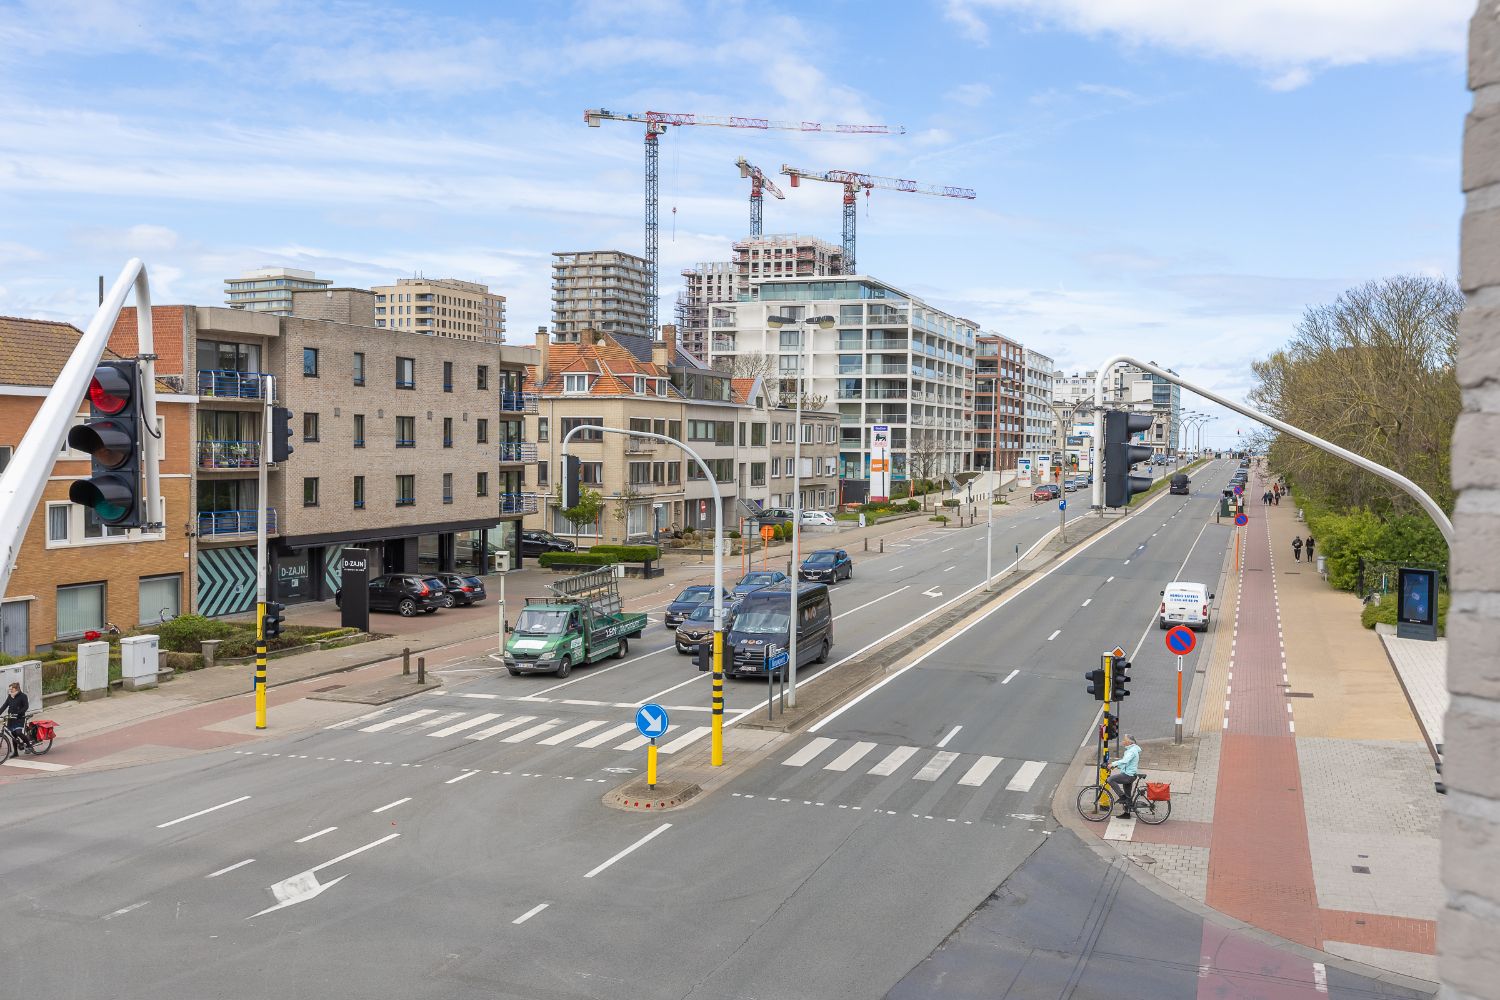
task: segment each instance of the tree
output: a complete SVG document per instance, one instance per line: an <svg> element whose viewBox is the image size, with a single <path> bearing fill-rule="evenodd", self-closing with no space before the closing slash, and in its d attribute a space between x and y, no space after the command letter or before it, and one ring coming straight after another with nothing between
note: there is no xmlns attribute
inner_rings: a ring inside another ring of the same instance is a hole
<svg viewBox="0 0 1500 1000"><path fill-rule="evenodd" d="M936 431L923 429L909 432L907 452L907 463L908 475L922 483L923 509L927 509L927 489L926 482L936 475L943 451L941 439Z"/></svg>
<svg viewBox="0 0 1500 1000"><path fill-rule="evenodd" d="M580 484L579 489L579 502L575 507L561 509L562 516L573 525L576 543L582 526L596 523L603 509L603 496L601 492ZM561 504L561 486L559 485L555 492L557 503Z"/></svg>
<svg viewBox="0 0 1500 1000"><path fill-rule="evenodd" d="M734 378L761 378L768 406L773 408L795 409L797 377L783 377L780 367L780 355L751 352L719 358L715 363L715 369ZM827 395L803 392L802 405L805 410L822 410L828 403Z"/></svg>
<svg viewBox="0 0 1500 1000"><path fill-rule="evenodd" d="M630 507L645 495L627 483L616 495L613 513L616 520L620 522L622 539L628 540L629 536L628 520Z"/></svg>

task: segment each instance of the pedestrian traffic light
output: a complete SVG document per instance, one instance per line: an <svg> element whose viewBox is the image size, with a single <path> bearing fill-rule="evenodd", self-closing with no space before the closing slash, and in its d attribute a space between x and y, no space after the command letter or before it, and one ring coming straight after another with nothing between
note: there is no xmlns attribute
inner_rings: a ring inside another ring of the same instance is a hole
<svg viewBox="0 0 1500 1000"><path fill-rule="evenodd" d="M1117 657L1112 660L1111 696L1113 701L1118 702L1129 695L1128 685L1131 663L1123 658Z"/></svg>
<svg viewBox="0 0 1500 1000"><path fill-rule="evenodd" d="M1151 478L1130 475L1132 466L1151 457L1151 448L1129 444L1132 435L1149 429L1154 422L1151 414L1122 411L1111 411L1105 414L1104 429L1104 474L1105 486L1104 505L1113 508L1127 507L1133 495L1144 492L1151 487Z"/></svg>
<svg viewBox="0 0 1500 1000"><path fill-rule="evenodd" d="M87 390L91 419L70 429L67 436L68 447L91 456L91 477L75 481L69 487L69 500L91 509L100 522L115 527L141 527L145 519L142 484L141 442L142 420L139 395L139 364L134 360L100 362Z"/></svg>
<svg viewBox="0 0 1500 1000"><path fill-rule="evenodd" d="M563 484L562 509L567 510L578 506L580 499L580 487L581 463L578 457L566 454L563 458Z"/></svg>
<svg viewBox="0 0 1500 1000"><path fill-rule="evenodd" d="M286 462L294 450L292 446L292 411L284 407L272 407L272 424L271 461L277 463Z"/></svg>
<svg viewBox="0 0 1500 1000"><path fill-rule="evenodd" d="M1111 741L1115 740L1118 736L1119 732L1119 722L1117 718L1111 715L1107 714L1103 716L1102 726L1104 734L1106 740Z"/></svg>
<svg viewBox="0 0 1500 1000"><path fill-rule="evenodd" d="M283 633L284 617L285 604L272 601L265 604L265 611L263 619L263 635L266 640L278 637Z"/></svg>
<svg viewBox="0 0 1500 1000"><path fill-rule="evenodd" d="M1101 667L1085 672L1084 676L1088 682L1087 691L1093 696L1095 701L1104 701L1104 671Z"/></svg>

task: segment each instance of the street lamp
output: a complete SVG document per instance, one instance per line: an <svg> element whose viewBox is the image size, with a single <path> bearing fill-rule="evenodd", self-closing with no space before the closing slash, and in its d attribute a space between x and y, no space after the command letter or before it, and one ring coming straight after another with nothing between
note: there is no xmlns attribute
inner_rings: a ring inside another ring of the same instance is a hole
<svg viewBox="0 0 1500 1000"><path fill-rule="evenodd" d="M798 335L797 350L797 377L792 508L793 518L790 586L788 672L787 679L788 705L795 709L796 675L798 663L798 608L799 586L801 497L800 488L800 446L802 438L802 406L805 393L803 384L805 337L806 328L833 329L838 322L831 314L800 319L783 316L767 316L767 326L778 330L784 326L796 326Z"/></svg>
<svg viewBox="0 0 1500 1000"><path fill-rule="evenodd" d="M990 473L993 478L991 488L988 496L989 510L987 517L986 552L986 573L985 590L992 589L993 574L992 567L995 495L1000 485L1000 473L998 469L998 423L999 409L998 388L1002 384L1013 390L1020 388L1022 383L1014 378L1002 378L997 374L976 375L976 380L983 378L992 383L991 390L992 405L991 416L991 447Z"/></svg>

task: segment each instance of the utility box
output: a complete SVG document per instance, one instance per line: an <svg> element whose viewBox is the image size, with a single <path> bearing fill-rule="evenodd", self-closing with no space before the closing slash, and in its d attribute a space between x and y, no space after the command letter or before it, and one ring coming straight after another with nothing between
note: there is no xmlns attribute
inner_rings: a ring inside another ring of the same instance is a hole
<svg viewBox="0 0 1500 1000"><path fill-rule="evenodd" d="M8 692L10 683L19 683L29 702L32 709L39 710L43 707L42 670L41 660L29 660L0 667L0 692L6 692L0 696L1 701Z"/></svg>
<svg viewBox="0 0 1500 1000"><path fill-rule="evenodd" d="M493 561L494 572L502 574L510 572L511 566L511 552L508 550L503 550L494 554Z"/></svg>
<svg viewBox="0 0 1500 1000"><path fill-rule="evenodd" d="M126 690L138 690L156 686L159 669L159 638L154 634L124 637L120 641L123 684Z"/></svg>
<svg viewBox="0 0 1500 1000"><path fill-rule="evenodd" d="M77 686L79 693L79 700L84 701L96 699L107 694L109 679L109 643L100 641L81 643L77 649Z"/></svg>
<svg viewBox="0 0 1500 1000"><path fill-rule="evenodd" d="M1231 500L1227 497L1221 498L1220 511L1220 517L1230 517L1232 513L1231 510Z"/></svg>

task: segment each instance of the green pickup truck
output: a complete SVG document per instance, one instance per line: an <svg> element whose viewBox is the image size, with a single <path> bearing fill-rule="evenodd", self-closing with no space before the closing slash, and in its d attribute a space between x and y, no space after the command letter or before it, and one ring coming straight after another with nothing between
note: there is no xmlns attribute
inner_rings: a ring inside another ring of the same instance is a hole
<svg viewBox="0 0 1500 1000"><path fill-rule="evenodd" d="M527 599L505 645L505 666L513 677L525 673L554 673L558 678L566 677L575 665L590 664L610 657L623 658L628 654L629 638L640 636L648 623L645 613L624 613L614 572L608 567L568 577L550 586L553 597Z"/></svg>

